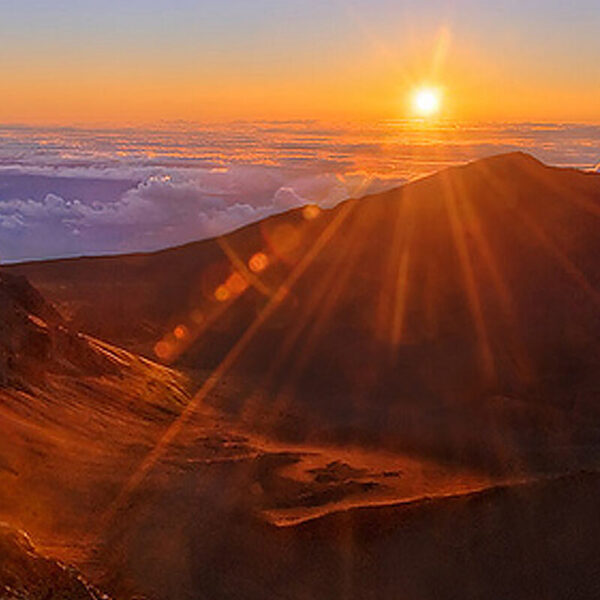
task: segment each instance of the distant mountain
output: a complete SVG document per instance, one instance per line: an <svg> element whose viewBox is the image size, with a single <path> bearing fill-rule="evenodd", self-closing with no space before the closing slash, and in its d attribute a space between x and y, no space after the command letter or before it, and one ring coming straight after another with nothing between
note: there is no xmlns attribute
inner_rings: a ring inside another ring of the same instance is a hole
<svg viewBox="0 0 600 600"><path fill-rule="evenodd" d="M235 397L211 394L207 400L257 426L287 438L311 438L383 445L501 469L520 469L524 464L544 469L589 457L589 445L600 442L600 234L600 175L548 167L524 153L511 153L449 169L391 191L340 205L331 211L293 210L222 237L152 254L29 263L8 269L26 275L83 331L175 364L209 372L235 347L228 375L242 382ZM270 266L253 271L246 266L256 254ZM556 448L566 443L570 450L558 456Z"/></svg>

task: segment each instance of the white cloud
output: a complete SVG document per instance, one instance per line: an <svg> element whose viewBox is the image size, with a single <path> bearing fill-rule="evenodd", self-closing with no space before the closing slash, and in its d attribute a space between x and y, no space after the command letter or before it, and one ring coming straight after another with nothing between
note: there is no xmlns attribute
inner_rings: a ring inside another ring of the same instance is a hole
<svg viewBox="0 0 600 600"><path fill-rule="evenodd" d="M310 203L330 207L368 187L372 182L366 175L345 177L333 174L301 174L262 167L233 166L227 169L200 169L154 173L115 198L109 198L102 202L81 197L66 198L52 192L40 198L15 198L0 200L0 227L4 233L0 243L0 258L10 261L49 256L150 250L219 235L272 214ZM398 182L388 181L388 187Z"/></svg>

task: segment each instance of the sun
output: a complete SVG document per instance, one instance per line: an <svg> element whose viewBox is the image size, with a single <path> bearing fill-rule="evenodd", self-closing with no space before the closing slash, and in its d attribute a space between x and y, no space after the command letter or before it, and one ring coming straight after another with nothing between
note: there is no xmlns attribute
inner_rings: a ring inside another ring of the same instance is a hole
<svg viewBox="0 0 600 600"><path fill-rule="evenodd" d="M422 117L430 117L438 113L441 108L441 92L437 89L433 87L421 87L413 90L411 100L412 108L415 114Z"/></svg>

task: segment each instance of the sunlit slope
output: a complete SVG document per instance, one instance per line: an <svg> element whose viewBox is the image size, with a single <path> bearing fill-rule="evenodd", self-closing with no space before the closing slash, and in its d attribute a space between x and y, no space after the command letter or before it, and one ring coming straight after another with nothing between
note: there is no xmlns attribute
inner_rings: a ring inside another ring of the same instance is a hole
<svg viewBox="0 0 600 600"><path fill-rule="evenodd" d="M499 481L476 471L376 450L286 443L250 433L235 419L201 405L188 420L187 380L180 373L73 330L24 277L0 273L0 357L0 430L0 597L5 598L96 598L96 592L68 564L76 565L89 579L122 599L143 596L167 598L196 597L200 590L218 596L223 582L205 576L206 571L230 573L218 567L223 549L236 558L239 576L248 581L256 553L247 551L249 543L261 548L278 544L278 529L362 505L385 505L432 496L441 497L481 490ZM257 586L251 582L241 587L242 597L251 598ZM18 531L27 531L34 541L33 545ZM182 423L177 436L168 433ZM277 569L286 564L273 563L275 578Z"/></svg>
<svg viewBox="0 0 600 600"><path fill-rule="evenodd" d="M527 155L517 153L494 157L449 170L381 195L344 203L332 211L296 210L239 230L225 237L154 254L30 264L16 267L68 312L79 328L150 354L156 350L165 361L200 369L201 378L226 360L218 375L236 381L235 393L212 390L204 399L269 432L288 437L381 444L496 468L516 470L526 467L553 469L596 461L600 419L598 407L600 326L600 175L547 167ZM267 266L253 270L249 261L259 252L267 258Z"/></svg>
<svg viewBox="0 0 600 600"><path fill-rule="evenodd" d="M188 400L185 378L172 370L74 331L25 278L0 273L0 476L0 597L5 598L98 598L100 594L87 587L74 571L40 555L16 529L29 532L46 556L55 556L71 564L86 555L97 532L99 517L117 494L128 471L134 469L156 436L155 429L164 428Z"/></svg>

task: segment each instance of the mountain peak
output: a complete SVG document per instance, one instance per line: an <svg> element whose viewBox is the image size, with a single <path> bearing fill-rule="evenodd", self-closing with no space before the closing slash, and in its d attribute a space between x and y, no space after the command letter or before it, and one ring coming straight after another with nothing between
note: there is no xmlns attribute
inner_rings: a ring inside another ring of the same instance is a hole
<svg viewBox="0 0 600 600"><path fill-rule="evenodd" d="M480 172L492 171L514 176L524 173L531 173L535 171L545 171L552 168L547 165L532 155L523 151L511 151L505 153L482 157L450 169L461 171L470 171L474 170Z"/></svg>

